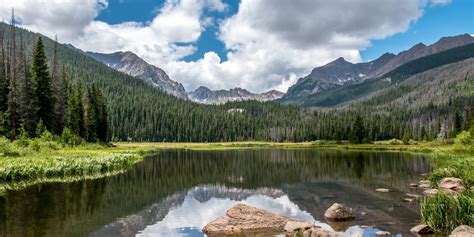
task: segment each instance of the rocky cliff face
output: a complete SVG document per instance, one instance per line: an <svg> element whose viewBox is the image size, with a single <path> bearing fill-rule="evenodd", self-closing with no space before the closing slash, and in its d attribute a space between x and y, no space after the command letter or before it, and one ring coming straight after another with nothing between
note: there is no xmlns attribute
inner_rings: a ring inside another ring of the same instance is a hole
<svg viewBox="0 0 474 237"><path fill-rule="evenodd" d="M109 54L105 54L89 52L85 53L88 55L112 68L143 80L148 83L159 88L167 93L182 99L188 99L184 88L182 84L172 80L168 76L161 68L151 65L133 53L128 51L126 52L117 52Z"/></svg>
<svg viewBox="0 0 474 237"><path fill-rule="evenodd" d="M281 98L284 93L274 90L259 94L252 93L244 89L240 88L236 88L228 90L221 90L213 91L206 87L202 86L191 92L188 92L188 98L193 101L200 103L211 104L221 104L230 101L256 100L261 101L269 101Z"/></svg>
<svg viewBox="0 0 474 237"><path fill-rule="evenodd" d="M474 42L474 37L468 34L451 37L443 37L434 44L427 46L421 43L414 46L408 50L402 52L397 55L387 53L372 61L354 64L346 61L343 57L320 67L314 68L308 76L299 79L297 83L289 88L288 92L283 96L282 101L287 102L295 101L303 97L321 92L331 90L346 85L359 83L365 80L381 76L406 63L419 58L437 53L453 48L469 44Z"/></svg>

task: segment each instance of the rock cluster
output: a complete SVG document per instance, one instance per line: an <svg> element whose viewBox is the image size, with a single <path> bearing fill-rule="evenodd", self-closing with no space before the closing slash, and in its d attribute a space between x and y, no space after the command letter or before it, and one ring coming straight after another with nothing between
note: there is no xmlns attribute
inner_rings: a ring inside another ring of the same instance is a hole
<svg viewBox="0 0 474 237"><path fill-rule="evenodd" d="M291 237L297 233L304 233L304 236L337 236L337 233L321 229L322 228L307 222L295 220L261 209L242 204L237 204L237 205L228 210L225 215L207 224L202 230L205 233L209 236L236 235L243 234L252 234L263 233L268 234L272 233L279 234L285 233Z"/></svg>
<svg viewBox="0 0 474 237"><path fill-rule="evenodd" d="M346 221L355 219L355 217L353 213L345 207L343 205L336 203L335 203L330 207L328 208L324 214L324 215L327 220L334 221Z"/></svg>

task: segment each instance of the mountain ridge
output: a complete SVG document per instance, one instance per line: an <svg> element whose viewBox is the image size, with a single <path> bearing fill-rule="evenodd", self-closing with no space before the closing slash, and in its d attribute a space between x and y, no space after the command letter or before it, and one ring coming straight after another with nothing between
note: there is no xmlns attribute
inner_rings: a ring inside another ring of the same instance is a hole
<svg viewBox="0 0 474 237"><path fill-rule="evenodd" d="M113 52L115 53L106 54L91 52L86 52L87 55L90 56L98 61L103 63L112 68L130 75L139 78L152 85L159 88L169 94L182 99L188 99L184 88L181 83L171 80L164 70L160 68L148 63L133 52L126 51Z"/></svg>
<svg viewBox="0 0 474 237"><path fill-rule="evenodd" d="M273 90L261 93L253 93L238 87L227 90L210 90L209 88L202 86L193 91L187 92L182 84L171 79L169 77L164 70L147 62L131 51L120 51L107 54L92 52L84 52L85 54L106 65L112 68L143 80L152 85L159 88L169 94L184 100L190 100L198 103L211 104L220 104L231 101L255 100L260 101L269 101L281 98L284 93ZM77 49L73 46L69 45L70 48Z"/></svg>
<svg viewBox="0 0 474 237"><path fill-rule="evenodd" d="M341 57L322 66L314 68L308 76L298 79L297 83L290 87L287 92L280 101L284 103L294 103L294 101L301 100L308 96L326 91L329 91L343 86L360 83L368 79L379 77L409 62L422 57L434 54L453 48L469 44L474 42L474 37L468 34L461 34L463 35L443 37L434 43L428 46L422 43L418 43L407 50L403 51L396 55L391 53L386 53L374 60L368 62L356 63L351 63L346 61Z"/></svg>
<svg viewBox="0 0 474 237"><path fill-rule="evenodd" d="M200 86L195 90L187 93L189 99L195 102L207 104L220 104L225 103L230 101L234 101L255 100L264 102L265 101L270 101L281 98L284 93L276 90L272 90L258 94L247 91L249 90L243 89L238 87L227 90L212 90L204 86Z"/></svg>

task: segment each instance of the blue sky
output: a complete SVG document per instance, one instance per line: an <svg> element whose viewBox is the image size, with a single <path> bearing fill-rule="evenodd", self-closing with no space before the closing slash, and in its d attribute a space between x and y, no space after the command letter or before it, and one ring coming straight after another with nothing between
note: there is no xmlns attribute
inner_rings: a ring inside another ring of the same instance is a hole
<svg viewBox="0 0 474 237"><path fill-rule="evenodd" d="M97 19L112 24L116 24L128 21L132 21L145 23L153 20L159 8L163 6L165 0L110 0L108 8L100 13ZM205 29L197 42L192 44L196 46L198 50L193 54L181 59L188 62L197 60L203 57L206 52L213 51L217 53L223 61L227 60L226 51L224 43L217 39L218 27L215 25ZM237 13L239 1L237 0L223 0L228 6L225 12L206 12L205 14L214 18L219 21L229 17Z"/></svg>
<svg viewBox="0 0 474 237"><path fill-rule="evenodd" d="M444 36L453 36L466 33L470 34L474 34L474 0L455 0L446 6L431 6L425 9L423 16L414 23L411 24L409 30L406 32L399 33L381 40L374 40L370 43L373 45L365 50L360 50L363 61L375 59L385 52L399 53L398 52L405 50L418 43L431 44L435 42L440 38Z"/></svg>
<svg viewBox="0 0 474 237"><path fill-rule="evenodd" d="M444 36L452 36L467 33L474 34L474 0L454 0L449 4L441 6L429 6L423 11L423 16L415 22L411 23L408 31L395 34L386 38L377 40L371 40L371 46L365 49L360 50L361 56L363 61L367 61L372 60L380 56L385 52L398 53L420 42L427 44L432 44L440 38ZM110 0L108 8L100 13L97 19L112 24L116 24L128 21L133 21L145 23L151 21L155 16L158 9L164 4L164 0ZM227 60L224 44L216 37L218 30L218 26L213 26L205 29L196 43L192 43L199 49L193 54L182 59L185 61L194 61L202 58L206 52L213 51L217 53L223 61ZM227 18L237 13L239 0L222 0L229 6L226 11L221 13L211 12L206 14L220 20Z"/></svg>

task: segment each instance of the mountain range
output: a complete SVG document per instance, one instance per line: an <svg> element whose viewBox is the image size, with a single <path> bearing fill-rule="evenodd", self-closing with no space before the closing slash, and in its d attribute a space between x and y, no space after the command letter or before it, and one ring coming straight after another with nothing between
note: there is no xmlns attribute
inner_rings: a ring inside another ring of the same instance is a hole
<svg viewBox="0 0 474 237"><path fill-rule="evenodd" d="M147 62L132 52L118 52L107 54L88 52L86 54L114 69L140 79L156 87L169 94L179 98L205 104L221 104L231 101L255 100L260 101L275 101L285 104L296 104L311 107L329 107L368 95L391 84L385 85L387 81L381 79L387 79L386 75L415 60L429 56L441 53L447 50L460 47L474 43L474 37L468 34L458 36L444 37L435 43L427 46L421 43L415 45L409 49L398 54L386 53L372 61L360 63L351 63L341 57L323 66L314 68L310 74L300 79L284 93L274 90L259 94L250 92L242 88L235 88L227 90L212 90L204 86L199 87L193 91L186 92L182 84L171 79L164 70ZM347 93L358 87L370 87L362 93L356 93L356 97L349 96L350 100L344 99L348 95L340 93ZM385 83L379 83L376 88L372 85L377 78ZM337 102L328 102L328 97L340 97L329 99Z"/></svg>
<svg viewBox="0 0 474 237"><path fill-rule="evenodd" d="M190 100L201 103L208 104L221 104L230 101L256 100L259 101L270 101L278 99L282 97L284 93L274 90L273 90L259 94L252 93L244 89L238 87L233 89L227 90L221 90L213 91L206 87L200 85L196 90L187 93Z"/></svg>
<svg viewBox="0 0 474 237"><path fill-rule="evenodd" d="M185 100L189 100L200 103L207 104L221 104L230 101L257 100L258 101L269 101L281 98L285 94L275 90L273 90L259 94L252 93L245 89L240 88L236 88L228 90L211 90L207 87L201 86L194 91L186 92L182 84L178 82L171 80L164 70L147 62L132 52L127 51L125 52L116 52L108 54L105 54L93 52L86 52L87 55L108 66L119 71L138 78L156 87L169 94Z"/></svg>
<svg viewBox="0 0 474 237"><path fill-rule="evenodd" d="M438 137L447 137L469 123L474 101L474 43L469 35L444 38L433 46L415 47L407 51L416 52L406 60L399 55L411 55L405 52L397 55L386 54L371 63L353 64L340 59L321 68L326 68L327 80L351 72L363 79L342 80L331 84L332 88L324 88L315 93L297 97L293 100L287 100L292 91L301 84L302 79L284 97L273 102L235 101L219 105L210 105L191 102L189 96L204 101L208 98L219 98L216 92L202 87L196 91L204 93L185 92L187 99L178 98L160 87L154 77L159 74L168 79L163 71L155 68L149 79L138 78L152 66L130 53L115 54L116 59L104 64L81 50L65 44L56 44L51 38L0 22L0 37L4 38L4 48L8 49L14 39L13 28L25 46L25 54L30 55L39 37L43 39L46 57L53 58L55 48L67 82L79 92L84 88L94 85L101 90L107 102L109 139L113 141L152 141L207 142L261 140L270 141L309 141L323 139L350 140L355 115L363 116L365 129L364 139L369 141L395 138L399 139L407 133L415 139L434 139ZM245 99L250 96L243 89L227 90L232 97ZM309 109L298 106L283 106L282 103L301 105L305 107L338 107L331 109ZM118 66L134 70L137 76L131 76L128 71L114 70ZM322 70L319 66L312 71L316 74ZM398 66L386 66L401 64L396 59L405 62ZM320 83L322 79L308 80ZM361 69L353 65L362 65ZM381 70L386 67L391 69Z"/></svg>
<svg viewBox="0 0 474 237"><path fill-rule="evenodd" d="M340 90L342 88L359 84L378 78L386 78L384 76L408 63L418 59L432 55L438 54L444 51L474 43L474 37L468 34L451 37L444 37L432 45L427 46L421 43L417 44L411 48L398 54L385 53L380 57L372 61L355 64L347 61L343 58L339 58L323 66L314 68L308 76L299 79L296 84L290 87L285 95L278 101L288 104L297 104L307 106L331 106L336 104L321 104L311 102L312 98L319 95L326 94L330 91ZM369 93L375 91L366 91Z"/></svg>

